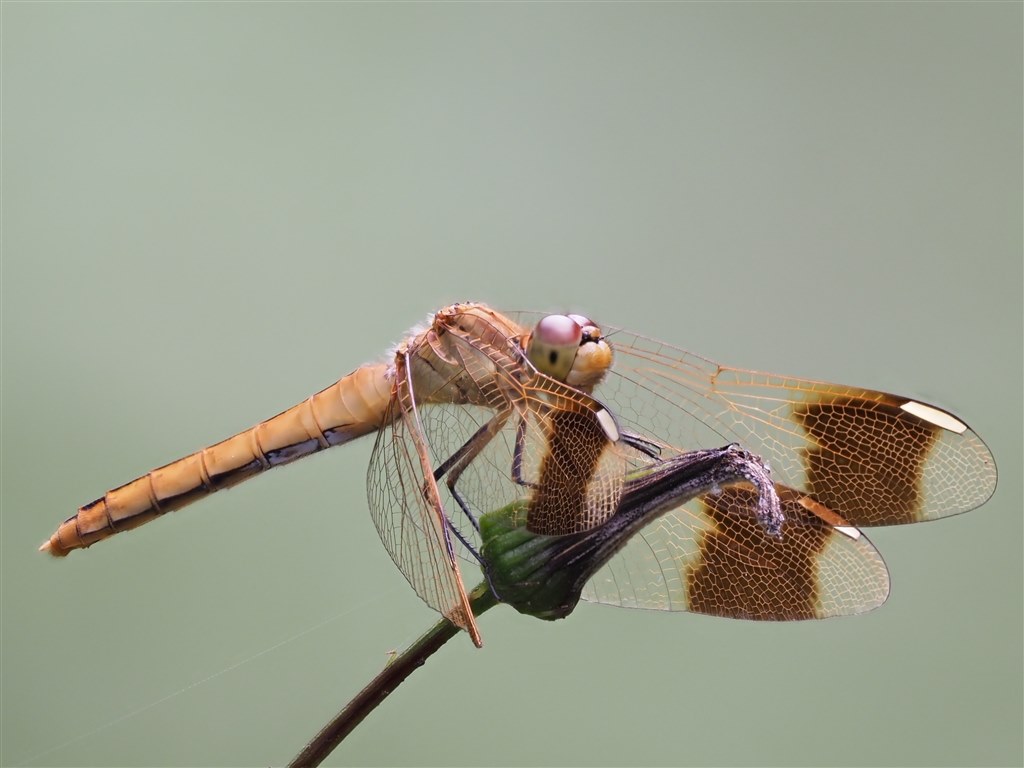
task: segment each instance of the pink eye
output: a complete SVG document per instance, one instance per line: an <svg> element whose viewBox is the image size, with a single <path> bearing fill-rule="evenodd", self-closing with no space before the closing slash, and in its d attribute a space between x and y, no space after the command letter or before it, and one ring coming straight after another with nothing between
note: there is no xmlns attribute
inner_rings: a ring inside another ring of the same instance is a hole
<svg viewBox="0 0 1024 768"><path fill-rule="evenodd" d="M578 314L571 314L567 316L577 323L581 328L592 327L595 325L589 318Z"/></svg>
<svg viewBox="0 0 1024 768"><path fill-rule="evenodd" d="M578 346L582 339L582 327L577 318L584 319L579 316L549 315L539 321L536 327L536 335L538 340L547 346L565 347Z"/></svg>

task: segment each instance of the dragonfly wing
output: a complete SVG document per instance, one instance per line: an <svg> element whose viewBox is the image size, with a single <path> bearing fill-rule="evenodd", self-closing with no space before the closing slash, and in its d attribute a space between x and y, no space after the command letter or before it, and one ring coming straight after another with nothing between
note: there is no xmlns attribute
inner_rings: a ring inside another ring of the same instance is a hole
<svg viewBox="0 0 1024 768"><path fill-rule="evenodd" d="M529 410L526 415L528 464L534 467L535 485L527 512L527 528L534 533L549 535L566 535L590 530L604 523L615 513L622 495L625 477L637 451L620 441L616 426L613 440L607 427L615 421L604 407L583 393L573 392L573 398L554 397L554 407Z"/></svg>
<svg viewBox="0 0 1024 768"><path fill-rule="evenodd" d="M624 607L686 611L733 618L781 621L831 617L866 612L884 603L889 591L888 571L879 553L860 531L839 521L794 489L777 486L786 520L780 537L769 536L756 518L757 492L752 486L741 484L698 498L656 519L639 532L588 582L581 597L585 600Z"/></svg>
<svg viewBox="0 0 1024 768"><path fill-rule="evenodd" d="M621 422L643 434L654 435L680 451L736 442L767 460L777 481L803 492L856 526L887 525L931 520L967 511L985 502L994 491L997 476L993 457L981 439L961 421L934 406L880 392L722 366L667 344L624 332L616 332L614 366L598 395L612 404Z"/></svg>
<svg viewBox="0 0 1024 768"><path fill-rule="evenodd" d="M417 593L428 605L468 632L479 647L481 642L465 591L436 483L430 470L431 464L415 408L400 405L403 400L411 405L412 399L399 378L388 416L389 426L379 432L370 460L367 482L369 505L376 528L390 556ZM391 418L394 410L399 411L397 418Z"/></svg>

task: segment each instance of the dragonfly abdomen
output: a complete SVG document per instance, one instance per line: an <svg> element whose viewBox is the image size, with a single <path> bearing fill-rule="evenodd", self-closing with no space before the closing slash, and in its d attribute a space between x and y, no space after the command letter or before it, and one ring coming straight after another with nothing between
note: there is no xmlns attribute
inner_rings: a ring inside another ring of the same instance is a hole
<svg viewBox="0 0 1024 768"><path fill-rule="evenodd" d="M116 533L134 528L164 514L181 508L216 491L238 484L266 470L376 431L383 424L391 394L391 383L385 364L363 366L299 404L234 436L148 473L79 508L76 514L64 522L41 548L55 556L64 556L74 549L87 547Z"/></svg>

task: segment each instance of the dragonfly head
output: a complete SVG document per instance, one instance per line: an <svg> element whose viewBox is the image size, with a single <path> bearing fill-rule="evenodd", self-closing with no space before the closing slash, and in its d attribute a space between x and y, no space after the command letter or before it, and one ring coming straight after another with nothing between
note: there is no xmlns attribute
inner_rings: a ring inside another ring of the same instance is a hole
<svg viewBox="0 0 1024 768"><path fill-rule="evenodd" d="M589 390L599 383L611 366L612 358L611 348L596 325L586 317L576 314L564 315L552 314L542 318L527 338L525 344L527 355L531 362L540 372L578 388Z"/></svg>

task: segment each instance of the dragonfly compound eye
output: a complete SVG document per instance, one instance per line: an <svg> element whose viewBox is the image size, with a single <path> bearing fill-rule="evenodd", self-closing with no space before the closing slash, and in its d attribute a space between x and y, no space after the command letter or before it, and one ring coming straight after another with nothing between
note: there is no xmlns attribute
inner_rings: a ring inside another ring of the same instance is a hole
<svg viewBox="0 0 1024 768"><path fill-rule="evenodd" d="M569 314L568 317L576 322L580 327L585 329L589 327L595 327L594 323L590 319L585 316L577 314Z"/></svg>
<svg viewBox="0 0 1024 768"><path fill-rule="evenodd" d="M565 381L571 370L583 337L583 328L570 316L553 314L545 316L537 324L528 342L527 354L530 360L539 371L561 381Z"/></svg>

